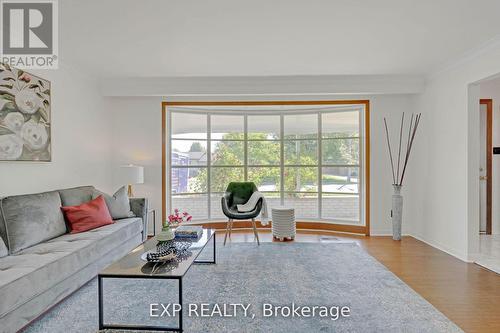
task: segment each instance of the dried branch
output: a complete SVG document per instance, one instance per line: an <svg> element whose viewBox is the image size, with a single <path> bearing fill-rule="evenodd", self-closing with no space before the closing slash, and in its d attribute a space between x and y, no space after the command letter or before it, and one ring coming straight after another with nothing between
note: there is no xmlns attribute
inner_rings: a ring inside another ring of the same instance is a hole
<svg viewBox="0 0 500 333"><path fill-rule="evenodd" d="M404 112L403 112L401 121L400 132L399 141L398 156L397 167L396 180L399 180L400 162L401 153L402 137L404 121Z"/></svg>
<svg viewBox="0 0 500 333"><path fill-rule="evenodd" d="M408 134L406 150L408 153L410 141L410 137L412 132L413 122L414 116L412 113L411 118Z"/></svg>
<svg viewBox="0 0 500 333"><path fill-rule="evenodd" d="M414 140L417 131L421 116L421 112L420 114L418 114L416 118L410 143L409 147L407 151L404 166L403 171L399 185L402 185L403 182L406 169L409 159L413 145Z"/></svg>
<svg viewBox="0 0 500 333"><path fill-rule="evenodd" d="M386 134L387 144L389 152L392 173L393 179L393 184L401 186L403 182L407 167L411 153L414 141L421 117L421 113L415 115L411 115L410 121L408 129L408 135L406 139L406 151L403 152L403 159L401 162L401 149L403 142L404 117L405 116L403 111L400 127L399 143L398 152L397 166L395 166L392 154L392 150L386 118L384 118L384 122ZM402 168L401 176L400 174L401 166ZM395 174L395 168L397 171Z"/></svg>
<svg viewBox="0 0 500 333"><path fill-rule="evenodd" d="M392 169L393 183L394 184L396 183L396 179L395 177L393 161L392 154L391 146L390 141L388 129L386 119L384 116L384 122L385 126L386 134L388 149L390 157L391 169Z"/></svg>

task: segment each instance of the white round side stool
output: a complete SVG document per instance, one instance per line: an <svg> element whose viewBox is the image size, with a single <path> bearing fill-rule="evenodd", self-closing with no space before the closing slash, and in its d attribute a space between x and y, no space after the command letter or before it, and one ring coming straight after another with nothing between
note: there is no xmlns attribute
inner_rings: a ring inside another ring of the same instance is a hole
<svg viewBox="0 0 500 333"><path fill-rule="evenodd" d="M295 212L293 207L280 206L271 208L272 216L272 233L274 238L277 238L282 241L287 238L288 238L293 240L296 234Z"/></svg>

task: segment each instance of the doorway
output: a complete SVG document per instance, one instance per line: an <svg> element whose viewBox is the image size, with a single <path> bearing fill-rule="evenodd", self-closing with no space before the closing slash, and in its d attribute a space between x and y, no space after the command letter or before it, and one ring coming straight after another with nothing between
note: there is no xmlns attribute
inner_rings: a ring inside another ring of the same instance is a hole
<svg viewBox="0 0 500 333"><path fill-rule="evenodd" d="M480 192L479 196L480 200L479 229L480 234L484 234L491 235L492 231L492 123L493 119L492 110L492 99L480 99L480 155L479 172L480 186L479 188Z"/></svg>
<svg viewBox="0 0 500 333"><path fill-rule="evenodd" d="M474 255L474 262L488 269L500 274L500 241L498 210L498 176L497 169L499 161L496 160L496 147L500 146L497 124L499 107L492 104L500 101L500 79L492 79L480 83L478 95L486 99L480 99L479 106L476 99L474 113L476 117L477 131L475 135L477 147L474 151L476 164L474 168L475 173L474 180L476 187L475 193L479 194L479 200L471 200L471 204L476 206L474 213L474 223L471 216L469 232L474 232L469 234L470 241L468 246L478 255ZM473 244L477 238L477 248Z"/></svg>

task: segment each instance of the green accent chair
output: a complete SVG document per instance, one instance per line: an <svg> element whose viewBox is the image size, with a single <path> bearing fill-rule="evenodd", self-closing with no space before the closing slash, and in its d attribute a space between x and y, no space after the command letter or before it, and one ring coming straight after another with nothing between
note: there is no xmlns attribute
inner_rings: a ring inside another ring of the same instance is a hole
<svg viewBox="0 0 500 333"><path fill-rule="evenodd" d="M259 200L256 206L252 211L246 212L238 212L237 205L246 203L250 198L254 192L259 191L253 182L231 182L228 186L224 195L221 199L222 210L224 214L228 219L226 226L226 231L224 241L224 245L226 244L227 236L231 237L231 234L234 220L247 220L251 219L256 242L260 245L255 219L260 214L262 207L262 200Z"/></svg>

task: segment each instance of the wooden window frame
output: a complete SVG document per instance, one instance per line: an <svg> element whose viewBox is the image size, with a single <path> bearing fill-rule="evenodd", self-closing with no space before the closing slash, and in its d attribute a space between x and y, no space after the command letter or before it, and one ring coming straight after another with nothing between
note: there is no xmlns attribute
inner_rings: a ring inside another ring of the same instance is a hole
<svg viewBox="0 0 500 333"><path fill-rule="evenodd" d="M177 106L257 106L290 105L294 106L301 105L362 105L365 111L364 118L364 135L365 139L364 146L364 161L365 183L364 188L365 192L364 209L365 224L361 226L355 225L333 223L321 222L309 222L297 221L297 227L300 229L323 230L362 234L370 236L370 131L370 100L326 100L324 101L227 101L223 102L211 101L207 102L199 101L194 102L182 101L163 101L161 105L162 119L162 219L165 220L167 216L166 198L167 184L166 174L167 166L166 146L168 141L166 124L168 107ZM201 224L212 227L225 227L225 222L215 222L211 221ZM245 227L244 222L240 226Z"/></svg>

